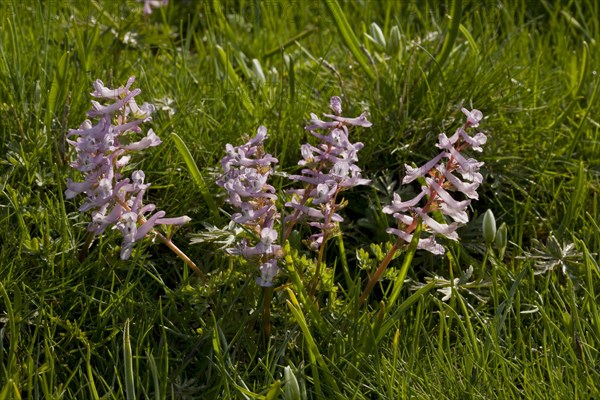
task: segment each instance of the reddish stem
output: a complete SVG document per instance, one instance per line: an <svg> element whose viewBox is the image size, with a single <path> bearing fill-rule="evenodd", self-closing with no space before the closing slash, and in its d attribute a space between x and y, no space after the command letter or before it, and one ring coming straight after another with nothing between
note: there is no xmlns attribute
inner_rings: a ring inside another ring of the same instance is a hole
<svg viewBox="0 0 600 400"><path fill-rule="evenodd" d="M182 251L168 238L153 228L151 231L155 234L158 239L166 245L187 265L194 271L197 276L204 278L204 274L194 262ZM117 201L123 208L129 212L132 210L123 200L117 199ZM138 218L138 222L143 225L147 221L141 214Z"/></svg>
<svg viewBox="0 0 600 400"><path fill-rule="evenodd" d="M370 279L359 300L359 306L362 306L375 285L379 280L381 276L386 269L393 257L395 253L398 249L402 241L399 237L390 250L380 264L375 272Z"/></svg>
<svg viewBox="0 0 600 400"><path fill-rule="evenodd" d="M369 280L369 281L359 300L359 305L362 306L370 293L386 269L403 240L399 238L392 247ZM435 190L431 189L430 195L428 201L422 209L425 214L429 212L437 196L437 192ZM415 217L410 225L403 229L407 234L411 234L416 228L420 219ZM449 171L453 171L456 167L456 162L453 156L450 156L445 168ZM442 188L445 181L445 175L439 175L437 184ZM460 136L455 145L455 148L459 153L461 149L461 140ZM464 129L468 128L470 124L466 123Z"/></svg>

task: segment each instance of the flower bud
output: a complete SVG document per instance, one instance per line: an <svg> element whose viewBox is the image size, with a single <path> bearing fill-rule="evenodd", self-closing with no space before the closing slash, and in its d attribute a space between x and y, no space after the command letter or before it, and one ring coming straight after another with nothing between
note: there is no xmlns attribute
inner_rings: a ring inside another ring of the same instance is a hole
<svg viewBox="0 0 600 400"><path fill-rule="evenodd" d="M495 218L492 211L489 208L484 215L483 220L482 226L483 234L484 239L487 244L491 244L493 242L496 235L496 223Z"/></svg>
<svg viewBox="0 0 600 400"><path fill-rule="evenodd" d="M284 367L284 376L285 380L284 391L284 398L287 400L300 400L301 396L298 382L293 372L289 366Z"/></svg>
<svg viewBox="0 0 600 400"><path fill-rule="evenodd" d="M383 36L383 32L382 32L380 27L374 21L371 25L371 35L379 45L385 49L385 36Z"/></svg>
<svg viewBox="0 0 600 400"><path fill-rule="evenodd" d="M498 229L496 233L495 240L495 244L497 249L499 253L499 260L503 259L504 253L507 246L507 228L506 223L503 222Z"/></svg>
<svg viewBox="0 0 600 400"><path fill-rule="evenodd" d="M252 59L252 67L257 80L263 86L266 82L266 78L262 69L262 67L259 60L256 59Z"/></svg>
<svg viewBox="0 0 600 400"><path fill-rule="evenodd" d="M401 38L399 29L397 26L393 26L390 32L387 43L387 53L391 56L396 56L401 49Z"/></svg>
<svg viewBox="0 0 600 400"><path fill-rule="evenodd" d="M377 46L378 50L382 51L387 48L386 47L386 41L382 31L380 28L377 24L378 23L372 23L370 26L370 34L371 32L370 38Z"/></svg>

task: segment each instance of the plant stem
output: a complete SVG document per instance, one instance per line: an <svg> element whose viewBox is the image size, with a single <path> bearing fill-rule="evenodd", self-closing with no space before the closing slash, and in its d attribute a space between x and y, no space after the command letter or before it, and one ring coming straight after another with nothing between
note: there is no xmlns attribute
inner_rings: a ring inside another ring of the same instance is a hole
<svg viewBox="0 0 600 400"><path fill-rule="evenodd" d="M271 327L270 326L270 309L271 301L273 293L273 287L263 287L263 318L265 337L265 342L268 344L270 336Z"/></svg>
<svg viewBox="0 0 600 400"><path fill-rule="evenodd" d="M359 305L362 306L370 293L391 261L394 255L398 249L403 239L398 238L386 256L382 261L377 269L370 279L368 283L359 300Z"/></svg>
<svg viewBox="0 0 600 400"><path fill-rule="evenodd" d="M168 238L155 229L153 227L150 232L153 232L159 240L169 247L170 249L194 271L197 276L204 278L204 274L194 262L181 250ZM117 198L118 203L127 211L131 211L131 209L127 203ZM143 224L147 221L141 214L138 218L138 223Z"/></svg>
<svg viewBox="0 0 600 400"><path fill-rule="evenodd" d="M89 249L92 243L95 236L93 232L88 231L87 235L86 236L86 240L84 244L79 253L79 254L78 258L81 263L87 257Z"/></svg>
<svg viewBox="0 0 600 400"><path fill-rule="evenodd" d="M316 265L315 273L311 281L308 294L310 299L312 298L316 289L321 272L321 267L324 250L325 244L327 237L326 231L323 234L323 242L319 250Z"/></svg>
<svg viewBox="0 0 600 400"><path fill-rule="evenodd" d="M330 225L334 213L336 209L336 198L339 193L340 189L338 189L330 201L331 207L331 212L329 213L324 221L322 232L323 232L323 238L321 246L320 245L317 261L316 270L310 285L309 292L309 297L312 298L317 286L321 271L321 266L323 259L325 246L328 239L328 230L326 227Z"/></svg>
<svg viewBox="0 0 600 400"><path fill-rule="evenodd" d="M181 250L168 238L153 228L154 233L159 239L162 242L168 247L195 272L198 277L204 277L203 273L195 263Z"/></svg>

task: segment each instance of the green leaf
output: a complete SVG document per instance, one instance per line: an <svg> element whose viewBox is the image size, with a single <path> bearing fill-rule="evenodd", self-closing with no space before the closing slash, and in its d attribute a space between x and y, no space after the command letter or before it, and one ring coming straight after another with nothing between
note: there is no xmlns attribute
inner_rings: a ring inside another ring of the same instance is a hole
<svg viewBox="0 0 600 400"><path fill-rule="evenodd" d="M316 341L311 333L299 303L292 291L288 287L287 291L290 299L286 301L288 307L299 326L303 334L311 359L314 359L319 366L325 373L325 378L339 396L341 395L338 385L318 347Z"/></svg>
<svg viewBox="0 0 600 400"><path fill-rule="evenodd" d="M220 217L219 211L215 203L211 194L208 190L205 182L196 163L193 158L189 149L183 140L176 133L172 133L171 135L179 152L182 156L193 179L200 191L204 201L209 208L214 218L219 219Z"/></svg>
<svg viewBox="0 0 600 400"><path fill-rule="evenodd" d="M326 5L334 19L336 25L346 45L358 62L359 64L371 79L375 80L376 78L374 71L366 56L360 48L360 44L341 8L337 0L325 0Z"/></svg>
<svg viewBox="0 0 600 400"><path fill-rule="evenodd" d="M571 193L571 197L566 211L557 232L557 236L562 239L564 236L568 228L572 228L580 214L584 210L583 206L585 201L588 188L587 182L588 182L586 170L585 170L583 161L580 161L577 175L574 180L574 188Z"/></svg>
<svg viewBox="0 0 600 400"><path fill-rule="evenodd" d="M128 400L132 400L136 399L135 391L135 387L133 365L133 361L132 350L130 341L129 326L130 322L128 318L125 322L123 334L123 350L124 364L125 386L127 398Z"/></svg>
<svg viewBox="0 0 600 400"><path fill-rule="evenodd" d="M459 30L461 24L462 12L462 0L454 0L452 1L450 21L451 24L449 30L446 35L442 49L436 58L437 63L441 69L447 60L448 57L456 40Z"/></svg>
<svg viewBox="0 0 600 400"><path fill-rule="evenodd" d="M237 88L242 99L242 103L244 107L250 114L254 114L254 104L251 102L246 90L245 85L238 76L225 51L222 47L217 45L216 47L218 55L219 60L222 66L225 70L227 76L232 87Z"/></svg>
<svg viewBox="0 0 600 400"><path fill-rule="evenodd" d="M407 274L409 268L412 262L413 257L416 251L421 231L422 231L422 222L419 222L413 234L413 237L410 244L405 256L400 272L395 280L391 296L390 297L387 302L387 308L392 307L396 301L404 284L404 280Z"/></svg>
<svg viewBox="0 0 600 400"><path fill-rule="evenodd" d="M67 69L69 65L69 52L64 52L60 59L51 84L46 111L45 120L45 124L48 129L51 125L52 117L55 110L58 99L64 89L63 89L66 85Z"/></svg>

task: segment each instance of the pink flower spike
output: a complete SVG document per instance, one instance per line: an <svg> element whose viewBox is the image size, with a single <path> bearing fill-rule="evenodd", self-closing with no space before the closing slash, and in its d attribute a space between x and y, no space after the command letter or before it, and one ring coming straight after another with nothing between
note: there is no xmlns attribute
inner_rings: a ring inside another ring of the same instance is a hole
<svg viewBox="0 0 600 400"><path fill-rule="evenodd" d="M267 138L268 137L267 133L267 129L266 127L261 125L257 130L257 132L255 136L247 143L248 147L252 147L261 145Z"/></svg>
<svg viewBox="0 0 600 400"><path fill-rule="evenodd" d="M446 170L444 166L439 166L438 169L446 178L449 183L457 190L465 194L468 198L478 200L478 195L477 190L480 184L481 183L476 182L466 183L462 181L451 173Z"/></svg>
<svg viewBox="0 0 600 400"><path fill-rule="evenodd" d="M123 236L123 242L121 248L121 252L120 256L122 260L127 260L131 256L133 243L136 241L135 238L137 231L137 221L138 217L136 213L132 212L128 212L123 214L120 221L114 226L121 231Z"/></svg>
<svg viewBox="0 0 600 400"><path fill-rule="evenodd" d="M97 121L95 126L89 118L85 120L78 129L69 131L68 137L78 135L77 140L66 140L75 148L77 159L70 165L86 175L83 182L67 181L66 197L70 198L79 193L85 193L88 199L78 209L83 212L91 211L92 219L87 230L99 236L111 224L123 234L123 241L121 252L121 259L128 259L131 255L133 243L141 239L159 222L165 224L180 224L187 221L188 217L164 218L164 211L157 212L138 228L138 221L143 220L144 214L153 212L157 206L153 204L143 204L143 197L149 185L144 183L145 176L142 170L133 171L131 179L124 176L123 168L129 163L133 150L140 150L160 144L160 140L151 128L140 141L131 143L129 138L122 140L126 134L143 132L139 125L150 119L150 113L154 111L154 107L146 103L138 108L134 98L142 91L139 89L129 90L136 79L132 75L124 87L113 89L107 88L101 80L96 80L93 85L94 89L93 96L102 101L111 100L106 105L92 99L92 108L88 113L88 117L94 117ZM187 260L188 265L194 264Z"/></svg>
<svg viewBox="0 0 600 400"><path fill-rule="evenodd" d="M266 206L257 210L250 208L242 209L240 213L236 213L232 215L231 220L239 224L245 224L257 220L267 213L271 207L270 206Z"/></svg>
<svg viewBox="0 0 600 400"><path fill-rule="evenodd" d="M116 101L115 103L105 106L94 100L91 101L92 105L92 109L86 114L91 117L97 117L108 114L111 114L123 108L129 101L131 99L141 93L141 89L137 88L127 94L124 98Z"/></svg>
<svg viewBox="0 0 600 400"><path fill-rule="evenodd" d="M459 165L458 171L462 174L463 178L473 182L481 183L483 178L481 174L478 172L480 167L484 165L484 163L480 162L473 158L467 159L458 151L451 145L447 145L449 146L443 148L447 149L450 154ZM440 141L440 145L443 143Z"/></svg>
<svg viewBox="0 0 600 400"><path fill-rule="evenodd" d="M482 148L481 146L485 144L487 140L487 136L481 132L477 133L476 135L472 137L467 134L462 128L459 128L458 132L465 142L469 144L473 150L478 152L482 152Z"/></svg>
<svg viewBox="0 0 600 400"><path fill-rule="evenodd" d="M429 238L419 239L417 248L428 251L435 255L443 255L445 252L444 247L435 240L435 236L430 236Z"/></svg>
<svg viewBox="0 0 600 400"><path fill-rule="evenodd" d="M97 125L93 126L90 120L86 119L80 126L79 129L69 129L68 137L75 135L84 136L90 136L94 137L101 136L105 135L106 121L102 118Z"/></svg>
<svg viewBox="0 0 600 400"><path fill-rule="evenodd" d="M275 229L267 228L266 227L262 229L261 234L261 242L266 245L270 246L272 244L277 241L278 236L278 232Z"/></svg>
<svg viewBox="0 0 600 400"><path fill-rule="evenodd" d="M132 98L128 101L127 105L131 113L136 119L140 119L144 122L148 122L152 119L151 115L156 111L154 105L148 103L144 103L140 106L138 106L134 98Z"/></svg>
<svg viewBox="0 0 600 400"><path fill-rule="evenodd" d="M434 235L427 238L419 239L417 246L417 249L425 250L430 252L436 255L444 255L444 250L443 246L436 242ZM389 228L385 231L388 233L393 234L399 237L407 243L411 243L413 236L412 234L408 234L400 229L393 228Z"/></svg>
<svg viewBox="0 0 600 400"><path fill-rule="evenodd" d="M137 142L132 143L123 147L124 149L128 150L132 150L136 151L145 149L149 147L154 147L160 145L162 142L158 136L154 132L152 129L149 129L146 137Z"/></svg>
<svg viewBox="0 0 600 400"><path fill-rule="evenodd" d="M304 214L311 218L318 219L316 220L321 220L325 219L324 212L317 209L302 205L293 201L285 203L285 207L290 207L300 211ZM339 214L333 213L331 217L331 222L340 222L344 220Z"/></svg>
<svg viewBox="0 0 600 400"><path fill-rule="evenodd" d="M312 113L309 115L311 116L311 120L310 121L311 125L306 126L305 129L311 131L315 130L316 129L330 129L338 127L339 123L335 121L324 121L320 120L316 114Z"/></svg>
<svg viewBox="0 0 600 400"><path fill-rule="evenodd" d="M96 80L93 84L95 91L91 93L91 95L98 98L111 99L120 99L124 95L128 93L129 89L135 80L135 76L131 76L128 80L126 86L116 89L110 89L104 86L104 84L101 79Z"/></svg>

